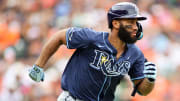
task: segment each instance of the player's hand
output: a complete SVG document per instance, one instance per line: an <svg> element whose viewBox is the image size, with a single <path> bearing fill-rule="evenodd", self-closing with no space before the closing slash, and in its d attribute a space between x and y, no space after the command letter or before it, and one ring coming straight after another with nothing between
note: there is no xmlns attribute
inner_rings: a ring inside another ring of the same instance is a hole
<svg viewBox="0 0 180 101"><path fill-rule="evenodd" d="M30 70L29 75L31 79L37 82L44 81L44 72L43 68L38 67L37 65L33 65L33 66Z"/></svg>
<svg viewBox="0 0 180 101"><path fill-rule="evenodd" d="M145 77L149 79L147 80L151 80L149 81L154 82L156 79L157 73L157 69L155 65L156 64L154 64L150 62L145 62L144 67L144 71L143 72Z"/></svg>

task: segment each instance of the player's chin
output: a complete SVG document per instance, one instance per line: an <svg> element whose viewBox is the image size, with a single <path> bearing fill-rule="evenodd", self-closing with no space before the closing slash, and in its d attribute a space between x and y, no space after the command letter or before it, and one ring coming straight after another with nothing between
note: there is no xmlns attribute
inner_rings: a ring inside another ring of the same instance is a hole
<svg viewBox="0 0 180 101"><path fill-rule="evenodd" d="M127 42L127 43L132 44L136 43L137 39L136 37L131 37Z"/></svg>
<svg viewBox="0 0 180 101"><path fill-rule="evenodd" d="M136 33L135 35L131 35L130 38L132 40L137 40Z"/></svg>

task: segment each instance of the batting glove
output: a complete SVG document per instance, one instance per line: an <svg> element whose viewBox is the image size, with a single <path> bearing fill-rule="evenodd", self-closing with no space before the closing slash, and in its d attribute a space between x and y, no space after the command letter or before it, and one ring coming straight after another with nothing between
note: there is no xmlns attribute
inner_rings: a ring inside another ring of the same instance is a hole
<svg viewBox="0 0 180 101"><path fill-rule="evenodd" d="M154 82L156 79L157 73L157 69L155 65L156 64L154 64L150 62L145 62L144 67L144 71L143 72L145 77L147 78L152 82Z"/></svg>
<svg viewBox="0 0 180 101"><path fill-rule="evenodd" d="M44 72L43 68L38 67L37 65L33 65L33 66L30 70L29 75L31 79L37 82L44 81Z"/></svg>

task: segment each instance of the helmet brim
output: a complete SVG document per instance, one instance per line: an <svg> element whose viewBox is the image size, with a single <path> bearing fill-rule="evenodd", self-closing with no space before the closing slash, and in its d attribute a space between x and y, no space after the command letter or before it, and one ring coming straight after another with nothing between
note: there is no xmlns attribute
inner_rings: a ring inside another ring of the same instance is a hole
<svg viewBox="0 0 180 101"><path fill-rule="evenodd" d="M136 16L132 15L130 16L124 16L118 17L114 17L113 20L118 19L135 19L143 21L141 20L147 20L147 17L145 17L138 15Z"/></svg>

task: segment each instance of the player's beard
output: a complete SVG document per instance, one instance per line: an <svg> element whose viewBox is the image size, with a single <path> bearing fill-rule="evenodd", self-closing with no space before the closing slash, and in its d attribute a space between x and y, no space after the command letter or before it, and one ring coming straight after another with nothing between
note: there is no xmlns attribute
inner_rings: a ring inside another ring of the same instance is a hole
<svg viewBox="0 0 180 101"><path fill-rule="evenodd" d="M131 33L126 30L126 26L123 26L121 23L119 30L118 35L120 39L121 40L125 42L125 43L132 44L136 42L137 40L137 38L135 37L131 37Z"/></svg>

